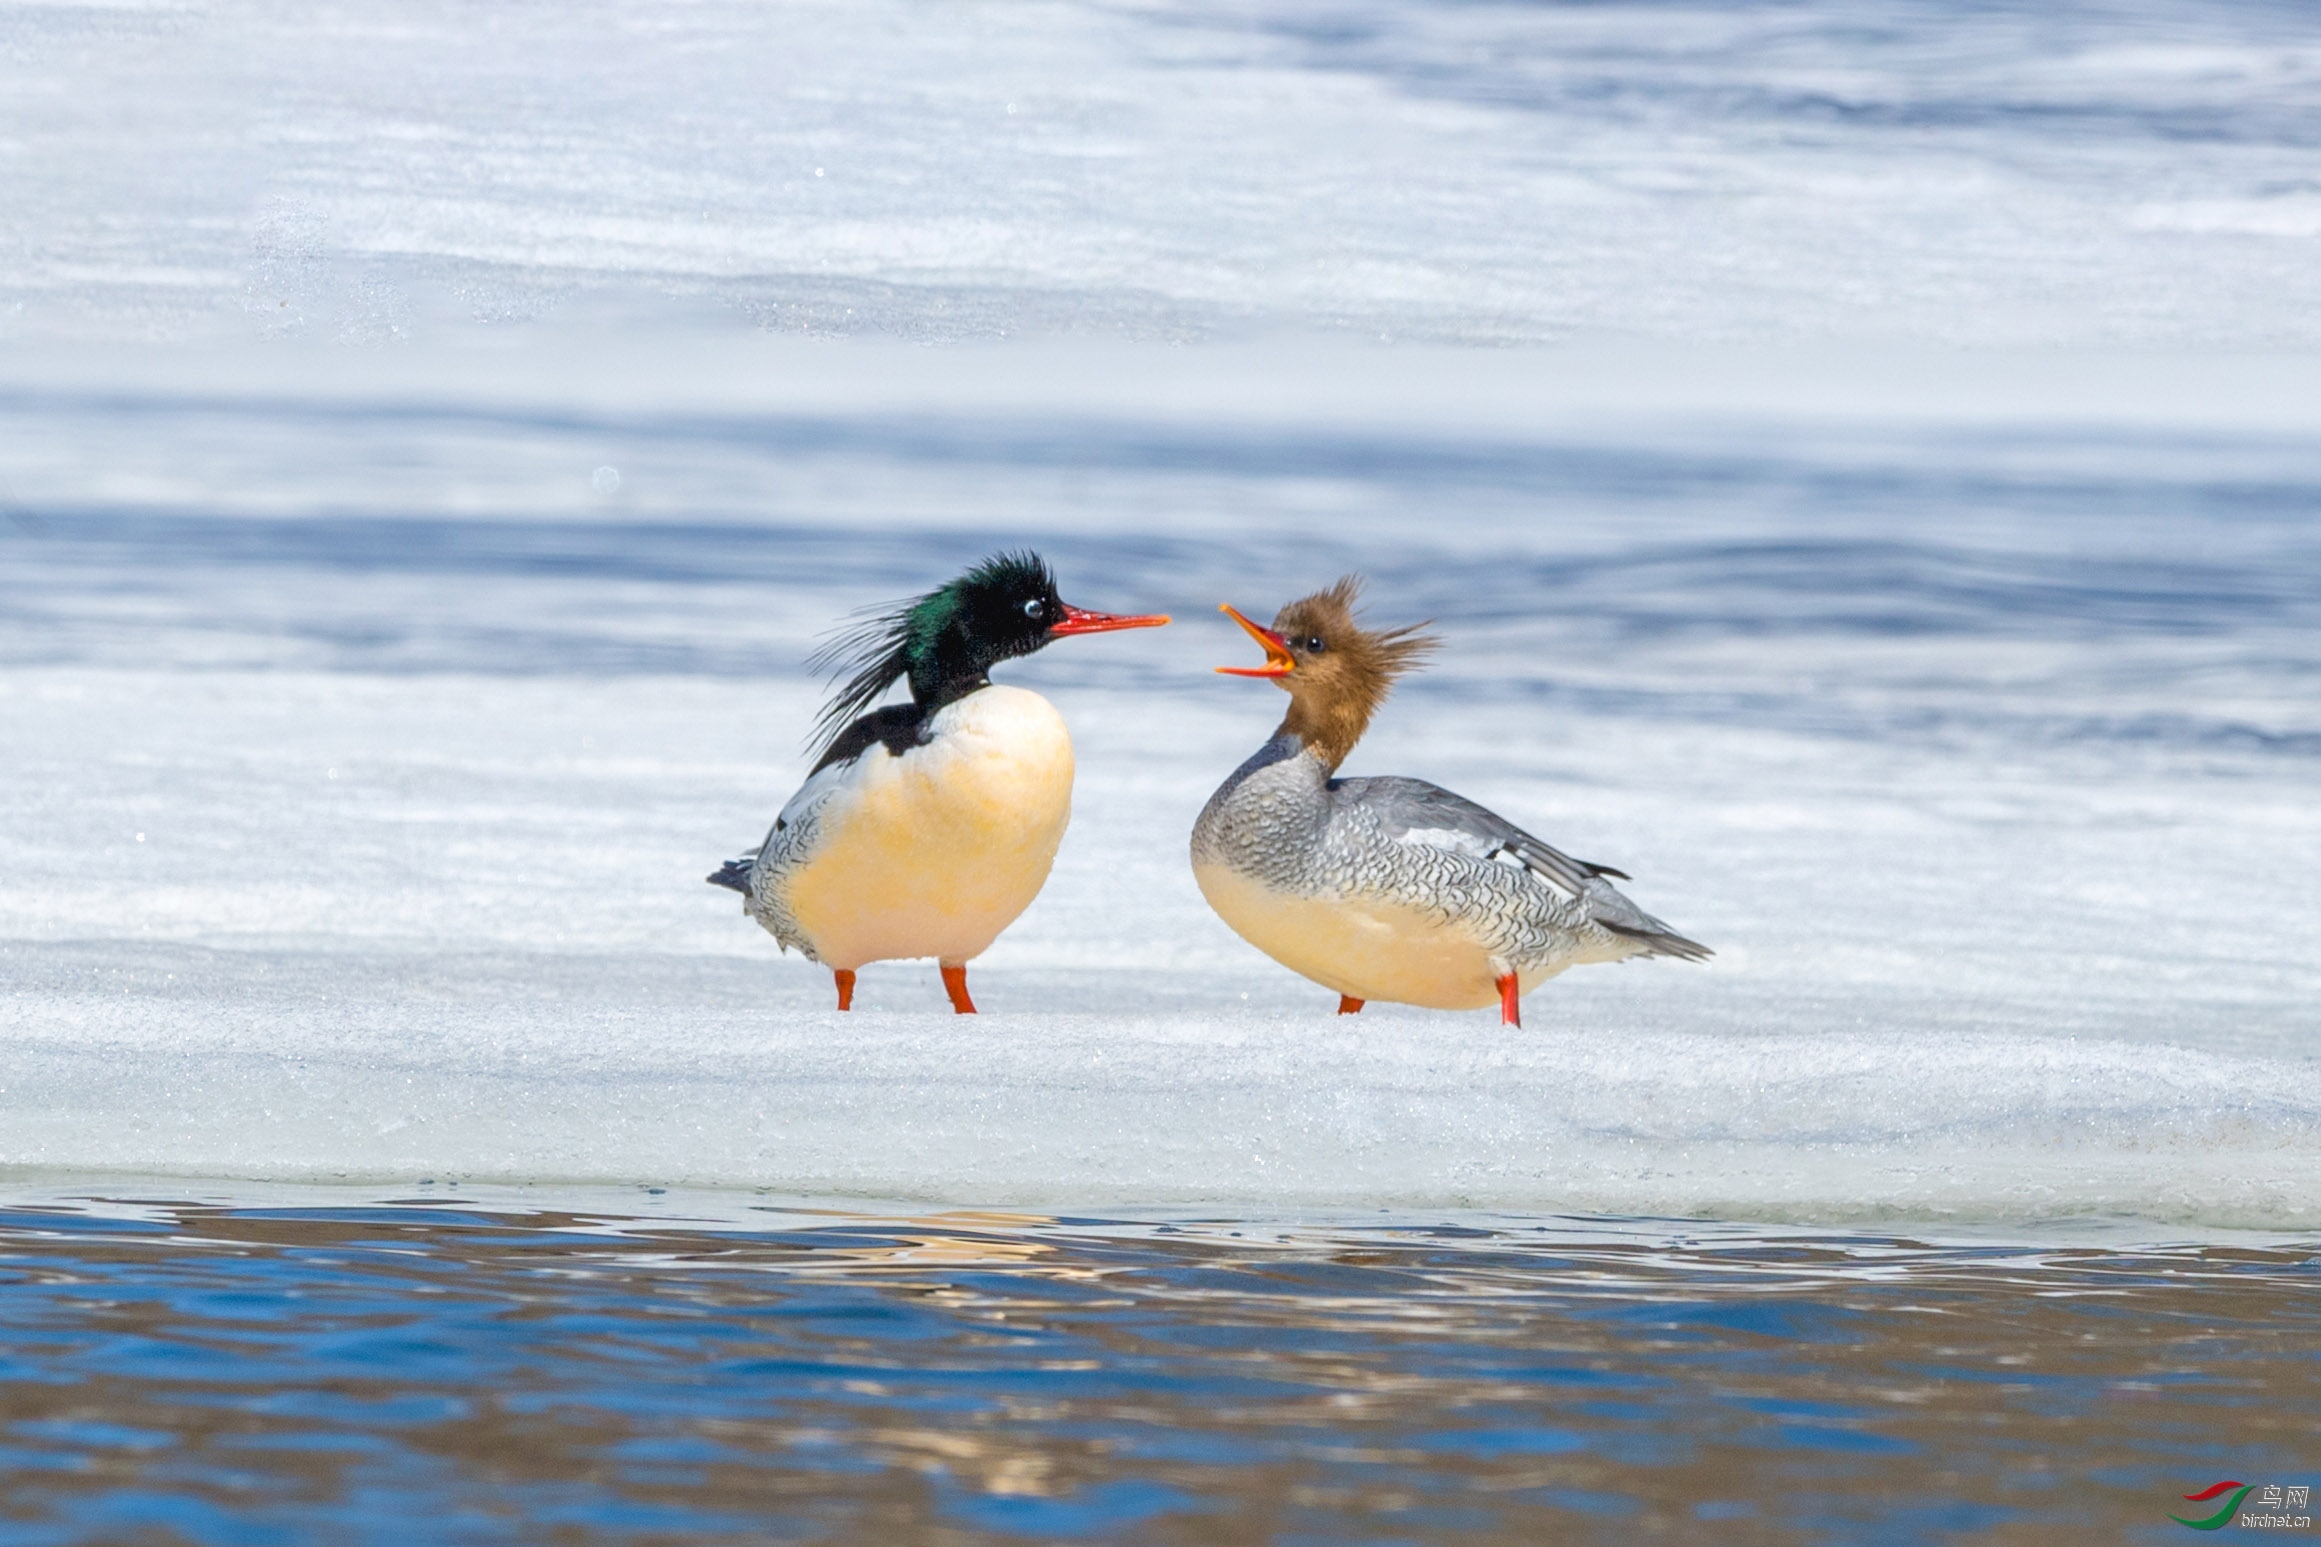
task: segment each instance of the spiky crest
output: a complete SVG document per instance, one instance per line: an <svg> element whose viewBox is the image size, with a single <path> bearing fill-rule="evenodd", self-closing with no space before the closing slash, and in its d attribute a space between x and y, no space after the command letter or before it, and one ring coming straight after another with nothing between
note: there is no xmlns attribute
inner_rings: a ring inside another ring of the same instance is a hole
<svg viewBox="0 0 2321 1547"><path fill-rule="evenodd" d="M1325 589L1286 605L1275 617L1271 628L1286 640L1297 666L1279 681L1293 699L1281 728L1299 736L1334 770L1351 751L1396 680L1416 668L1440 643L1422 623L1375 631L1362 628L1354 615L1364 581L1350 573Z"/></svg>
<svg viewBox="0 0 2321 1547"><path fill-rule="evenodd" d="M1020 647L987 645L976 637L968 612L971 593L1008 590L1035 591L1053 598L1056 586L1052 570L1036 552L1026 550L994 554L936 590L903 601L866 608L827 638L806 663L810 671L833 678L845 677L817 717L809 752L819 757L848 726L874 705L896 682L907 680L913 701L926 711L984 683L990 665L1024 651Z"/></svg>

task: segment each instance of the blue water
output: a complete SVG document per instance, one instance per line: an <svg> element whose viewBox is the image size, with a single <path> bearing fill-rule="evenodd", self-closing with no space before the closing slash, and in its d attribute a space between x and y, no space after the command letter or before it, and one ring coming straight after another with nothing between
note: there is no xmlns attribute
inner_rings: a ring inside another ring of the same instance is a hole
<svg viewBox="0 0 2321 1547"><path fill-rule="evenodd" d="M804 1540L1477 1541L1695 1539L1939 1542L1999 1529L2157 1540L2165 1507L2220 1476L2302 1482L2321 1405L2321 1241L2128 1247L2083 1226L2075 1244L1927 1243L1900 1233L1768 1232L1677 1222L1390 1214L1311 1221L901 1214L684 1193L468 1198L438 1185L389 1196L172 1203L20 1189L0 1220L0 1458L10 1478L0 1540L228 1543Z"/></svg>

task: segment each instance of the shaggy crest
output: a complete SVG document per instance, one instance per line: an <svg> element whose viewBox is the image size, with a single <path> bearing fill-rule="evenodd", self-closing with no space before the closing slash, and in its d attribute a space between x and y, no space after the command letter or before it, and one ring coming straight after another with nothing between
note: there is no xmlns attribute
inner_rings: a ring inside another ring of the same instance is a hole
<svg viewBox="0 0 2321 1547"><path fill-rule="evenodd" d="M1418 667L1441 643L1422 623L1375 631L1362 628L1355 614L1363 582L1358 575L1346 575L1327 588L1286 605L1276 614L1271 627L1286 643L1297 665L1278 681L1293 697L1282 727L1299 735L1334 769L1352 749L1396 680Z"/></svg>
<svg viewBox="0 0 2321 1547"><path fill-rule="evenodd" d="M1043 596L1060 609L1053 572L1037 553L1027 550L993 555L935 591L899 602L865 609L826 639L807 662L809 670L833 678L844 677L816 721L809 751L818 756L897 682L907 679L914 702L929 707L949 687L980 683L989 665L1037 647L1036 643L986 641L978 636L975 600L982 596Z"/></svg>

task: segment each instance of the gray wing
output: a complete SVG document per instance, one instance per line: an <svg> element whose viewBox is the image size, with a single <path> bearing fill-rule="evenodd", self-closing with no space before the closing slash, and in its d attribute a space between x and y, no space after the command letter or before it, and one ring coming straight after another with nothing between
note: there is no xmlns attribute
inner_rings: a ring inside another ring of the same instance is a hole
<svg viewBox="0 0 2321 1547"><path fill-rule="evenodd" d="M729 861L705 879L709 884L728 888L750 897L755 886L755 872L761 860L771 864L781 862L786 850L794 846L798 837L796 829L803 818L809 825L819 805L844 781L855 760L878 736L857 734L870 725L875 731L879 715L866 716L845 732L841 739L855 738L851 753L843 759L827 754L783 808L759 847Z"/></svg>
<svg viewBox="0 0 2321 1547"><path fill-rule="evenodd" d="M1603 876L1632 879L1618 869L1570 857L1475 803L1423 780L1401 777L1372 777L1334 781L1345 798L1359 803L1376 816L1387 835L1400 841L1428 843L1489 859L1510 858L1575 899L1586 897L1590 880Z"/></svg>
<svg viewBox="0 0 2321 1547"><path fill-rule="evenodd" d="M1630 879L1623 871L1566 855L1482 806L1426 781L1401 776L1334 780L1337 798L1359 804L1375 817L1387 838L1467 853L1479 859L1516 865L1583 905L1590 919L1605 929L1643 942L1654 952L1699 961L1714 953L1639 908L1603 877Z"/></svg>

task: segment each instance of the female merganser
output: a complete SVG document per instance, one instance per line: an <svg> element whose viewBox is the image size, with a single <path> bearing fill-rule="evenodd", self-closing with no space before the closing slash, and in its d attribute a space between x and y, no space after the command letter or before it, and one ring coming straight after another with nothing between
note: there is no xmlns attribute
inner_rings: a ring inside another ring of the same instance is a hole
<svg viewBox="0 0 2321 1547"><path fill-rule="evenodd" d="M1194 825L1191 850L1196 879L1209 904L1242 937L1284 965L1340 995L1340 1014L1358 1012L1371 999L1445 1009L1477 1008L1498 1001L1504 1024L1519 1025L1519 995L1573 965L1657 954L1701 961L1712 953L1644 912L1602 878L1623 872L1573 859L1470 801L1419 779L1333 777L1394 682L1438 643L1414 626L1374 632L1357 627L1352 610L1361 582L1352 576L1281 609L1270 630L1223 606L1267 651L1263 667L1220 667L1223 673L1273 679L1292 696L1289 711L1272 738L1218 788Z"/></svg>
<svg viewBox="0 0 2321 1547"><path fill-rule="evenodd" d="M1062 602L1052 572L1035 553L995 555L939 589L868 621L829 644L811 664L853 674L825 708L816 729L822 754L759 848L706 878L744 894L744 909L781 943L832 969L841 1011L850 1009L857 969L876 960L935 956L954 1011L974 1014L964 968L1022 913L1044 884L1068 822L1075 761L1064 722L1044 697L988 681L990 668L1065 636L1166 624L1167 616L1118 616L1086 611ZM896 681L907 679L912 701L865 712Z"/></svg>

